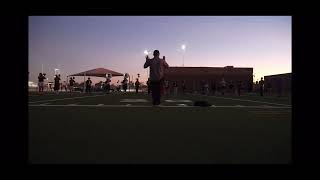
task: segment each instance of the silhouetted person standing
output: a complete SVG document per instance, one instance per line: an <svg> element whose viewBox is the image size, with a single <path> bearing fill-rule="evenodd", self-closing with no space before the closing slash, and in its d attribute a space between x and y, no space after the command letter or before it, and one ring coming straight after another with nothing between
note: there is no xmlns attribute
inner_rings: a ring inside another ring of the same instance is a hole
<svg viewBox="0 0 320 180"><path fill-rule="evenodd" d="M122 81L122 87L125 93L127 90L128 83L127 85L128 81L126 78Z"/></svg>
<svg viewBox="0 0 320 180"><path fill-rule="evenodd" d="M233 83L235 82L231 81L229 85L229 92L230 90L231 94L234 94L235 93L234 88L234 84Z"/></svg>
<svg viewBox="0 0 320 180"><path fill-rule="evenodd" d="M147 55L146 57L146 61L144 65L144 68L150 67L150 81L153 101L153 105L159 105L161 96L160 94L161 82L163 81L165 69L169 67L170 66L166 63L165 58L161 59L160 58L160 52L157 50L156 49L153 53L154 58L150 59Z"/></svg>
<svg viewBox="0 0 320 180"><path fill-rule="evenodd" d="M42 92L43 92L44 86L44 82L45 76L41 73L39 73L38 80L39 93Z"/></svg>
<svg viewBox="0 0 320 180"><path fill-rule="evenodd" d="M167 79L165 82L165 93L167 96L170 95L170 89L169 82Z"/></svg>
<svg viewBox="0 0 320 180"><path fill-rule="evenodd" d="M73 92L74 88L73 90L74 82L75 82L74 77L70 77L69 84L69 88L70 92Z"/></svg>
<svg viewBox="0 0 320 180"><path fill-rule="evenodd" d="M260 96L263 96L264 85L264 81L262 77L261 78L261 79L259 83L260 89Z"/></svg>
<svg viewBox="0 0 320 180"><path fill-rule="evenodd" d="M121 89L121 85L119 83L119 79L117 82L117 90L119 93Z"/></svg>
<svg viewBox="0 0 320 180"><path fill-rule="evenodd" d="M60 85L60 75L61 74L57 75L56 76L54 79L54 90L57 95L59 93Z"/></svg>
<svg viewBox="0 0 320 180"><path fill-rule="evenodd" d="M91 93L91 86L92 82L89 77L88 80L86 82L86 91L87 93Z"/></svg>
<svg viewBox="0 0 320 180"><path fill-rule="evenodd" d="M226 87L226 83L224 79L225 78L222 78L221 85L221 91L222 95L224 95Z"/></svg>
<svg viewBox="0 0 320 180"><path fill-rule="evenodd" d="M136 94L138 94L138 90L139 90L140 83L138 79L137 78L135 84Z"/></svg>
<svg viewBox="0 0 320 180"><path fill-rule="evenodd" d="M178 94L178 82L176 81L174 81L173 85L174 95L177 96Z"/></svg>
<svg viewBox="0 0 320 180"><path fill-rule="evenodd" d="M111 80L111 78L107 77L105 82L106 90L107 93L110 93L111 85L110 86Z"/></svg>
<svg viewBox="0 0 320 180"><path fill-rule="evenodd" d="M205 81L204 84L204 93L205 95L209 95L209 85L207 81Z"/></svg>
<svg viewBox="0 0 320 180"><path fill-rule="evenodd" d="M186 89L186 85L185 80L183 80L182 85L182 93L185 94Z"/></svg>

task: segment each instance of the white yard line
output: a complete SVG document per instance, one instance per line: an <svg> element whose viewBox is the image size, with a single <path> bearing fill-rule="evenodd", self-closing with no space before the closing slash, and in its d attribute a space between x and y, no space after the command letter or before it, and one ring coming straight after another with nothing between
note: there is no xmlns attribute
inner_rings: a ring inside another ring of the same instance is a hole
<svg viewBox="0 0 320 180"><path fill-rule="evenodd" d="M28 103L32 103L47 102L58 101L65 100L76 99L87 98L92 97L105 96L104 93L103 95L99 95L89 96L84 96L78 97L66 98L56 99L48 100L34 101Z"/></svg>
<svg viewBox="0 0 320 180"><path fill-rule="evenodd" d="M285 104L274 103L261 101L248 100L244 99L229 98L222 97L212 96L207 96L205 97L216 98L225 99L232 100L245 101L250 102L254 102L268 104L277 105L286 106L290 106L291 108L291 105ZM204 95L197 95L200 96L206 96Z"/></svg>
<svg viewBox="0 0 320 180"><path fill-rule="evenodd" d="M210 107L219 108L256 108L267 109L271 108L269 109L291 109L291 107L287 106L262 106L264 105L260 106L244 106L240 105L232 106L217 106L213 105Z"/></svg>
<svg viewBox="0 0 320 180"><path fill-rule="evenodd" d="M120 102L148 102L148 100L144 99L121 99Z"/></svg>
<svg viewBox="0 0 320 180"><path fill-rule="evenodd" d="M44 104L39 104L42 105L47 105L51 103L42 103Z"/></svg>
<svg viewBox="0 0 320 180"><path fill-rule="evenodd" d="M153 107L155 106L141 105L128 105L130 104L124 105L105 105L101 104L95 105L82 105L74 104L60 105L56 105L38 104L29 104L29 107L68 107L143 107L141 108L149 107ZM273 109L291 109L291 107L287 107L281 106L283 107L275 106L236 106L218 106L214 105L208 107L215 108L252 108ZM191 107L196 108L194 107L202 108L204 107L192 106L180 106L182 105L174 106L166 106L160 105L155 107L168 108L172 107L176 108L180 108Z"/></svg>
<svg viewBox="0 0 320 180"><path fill-rule="evenodd" d="M165 100L165 102L193 102L190 100L176 99L171 100L173 99L167 99L169 100Z"/></svg>

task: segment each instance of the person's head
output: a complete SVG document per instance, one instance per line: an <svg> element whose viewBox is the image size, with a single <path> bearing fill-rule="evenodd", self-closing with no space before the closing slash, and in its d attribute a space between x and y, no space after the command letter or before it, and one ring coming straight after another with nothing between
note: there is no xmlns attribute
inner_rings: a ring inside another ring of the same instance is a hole
<svg viewBox="0 0 320 180"><path fill-rule="evenodd" d="M159 57L160 55L160 54L159 50L154 50L153 55L155 57Z"/></svg>
<svg viewBox="0 0 320 180"><path fill-rule="evenodd" d="M263 80L263 77L261 77L261 80Z"/></svg>
<svg viewBox="0 0 320 180"><path fill-rule="evenodd" d="M42 73L39 73L39 76L42 76Z"/></svg>
<svg viewBox="0 0 320 180"><path fill-rule="evenodd" d="M90 80L90 77L87 79Z"/></svg>

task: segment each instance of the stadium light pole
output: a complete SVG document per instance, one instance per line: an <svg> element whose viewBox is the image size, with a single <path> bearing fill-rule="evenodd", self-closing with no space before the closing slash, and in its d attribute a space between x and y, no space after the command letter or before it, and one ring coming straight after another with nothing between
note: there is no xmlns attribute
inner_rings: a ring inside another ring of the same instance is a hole
<svg viewBox="0 0 320 180"><path fill-rule="evenodd" d="M184 66L184 54L186 49L186 45L184 43L183 45L182 43L181 48L183 52L182 56L183 62L183 68Z"/></svg>

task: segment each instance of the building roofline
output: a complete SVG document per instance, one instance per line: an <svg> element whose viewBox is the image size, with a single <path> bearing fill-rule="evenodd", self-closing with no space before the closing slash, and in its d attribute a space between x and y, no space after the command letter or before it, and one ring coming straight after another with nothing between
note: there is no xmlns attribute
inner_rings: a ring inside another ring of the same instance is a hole
<svg viewBox="0 0 320 180"><path fill-rule="evenodd" d="M268 75L263 76L265 77L277 76L282 75L288 75L293 73L281 73L283 74L280 74Z"/></svg>
<svg viewBox="0 0 320 180"><path fill-rule="evenodd" d="M171 66L168 68L220 68L221 69L228 68L228 66L222 67L210 67L200 66L190 67L192 66L187 67L175 66ZM253 69L253 67L231 67L229 68L238 69L240 68L245 69Z"/></svg>

